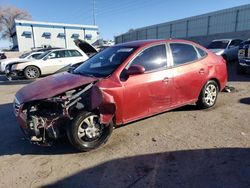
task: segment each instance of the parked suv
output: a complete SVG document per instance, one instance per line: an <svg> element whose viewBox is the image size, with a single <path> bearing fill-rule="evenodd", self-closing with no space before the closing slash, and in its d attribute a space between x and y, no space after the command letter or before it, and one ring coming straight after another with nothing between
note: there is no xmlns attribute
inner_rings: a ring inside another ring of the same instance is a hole
<svg viewBox="0 0 250 188"><path fill-rule="evenodd" d="M237 72L238 74L242 74L246 73L247 69L250 68L250 39L248 39L248 40L241 43L239 47L238 55Z"/></svg>
<svg viewBox="0 0 250 188"><path fill-rule="evenodd" d="M237 60L238 56L237 57L239 46L242 41L241 39L216 39L218 40L213 40L208 46L207 48L214 53L218 55L224 56L223 57L224 59L229 62L230 61Z"/></svg>

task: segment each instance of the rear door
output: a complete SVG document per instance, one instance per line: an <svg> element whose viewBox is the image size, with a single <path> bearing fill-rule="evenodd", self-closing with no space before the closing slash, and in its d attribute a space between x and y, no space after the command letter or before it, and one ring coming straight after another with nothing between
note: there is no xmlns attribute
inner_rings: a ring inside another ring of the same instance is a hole
<svg viewBox="0 0 250 188"><path fill-rule="evenodd" d="M170 43L169 45L172 56L173 68L172 67L173 73L173 77L174 99L174 105L177 106L197 99L202 88L206 81L206 77L208 73L208 70L205 62L206 52L201 49L198 49L204 54L200 54L198 50L193 45L185 43Z"/></svg>
<svg viewBox="0 0 250 188"><path fill-rule="evenodd" d="M71 64L72 65L86 60L87 58L88 60L88 56L84 54L84 56L77 50L71 49L73 50L66 50L65 53L65 58L67 59L65 59L67 62L67 64Z"/></svg>
<svg viewBox="0 0 250 188"><path fill-rule="evenodd" d="M167 69L167 65L166 44L162 44L149 47L140 52L129 65L127 68L132 65L141 65L146 69L144 74L130 76L127 80L123 82L124 90L124 97L123 114L124 122L129 122L138 119L142 118L151 114L158 113L170 107L171 105L172 89L171 91L172 83L172 70Z"/></svg>
<svg viewBox="0 0 250 188"><path fill-rule="evenodd" d="M54 73L62 68L67 65L67 61L65 55L65 51L67 50L61 50L57 51L53 51L44 59L43 64L41 68L42 68L42 73L45 74L49 74Z"/></svg>

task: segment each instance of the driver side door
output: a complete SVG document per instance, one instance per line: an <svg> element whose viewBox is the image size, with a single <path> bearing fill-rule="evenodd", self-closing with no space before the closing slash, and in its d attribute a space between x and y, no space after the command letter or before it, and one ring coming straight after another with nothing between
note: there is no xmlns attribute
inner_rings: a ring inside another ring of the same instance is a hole
<svg viewBox="0 0 250 188"><path fill-rule="evenodd" d="M147 48L140 52L132 61L127 67L128 68L133 65L140 65L145 68L145 72L141 74L135 75L130 75L126 80L122 82L124 89L123 121L125 123L137 120L153 114L155 114L165 110L166 109L171 106L171 98L172 74L171 70L167 70L167 59L166 44L159 44Z"/></svg>

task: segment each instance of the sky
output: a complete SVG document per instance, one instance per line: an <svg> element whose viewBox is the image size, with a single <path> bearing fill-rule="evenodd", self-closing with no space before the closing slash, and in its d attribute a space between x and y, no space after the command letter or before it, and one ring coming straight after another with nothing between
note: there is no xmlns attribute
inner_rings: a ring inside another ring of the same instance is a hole
<svg viewBox="0 0 250 188"><path fill-rule="evenodd" d="M84 24L86 25L93 24L93 4L95 4L95 12L96 24L99 28L101 36L105 39L112 39L117 35L127 32L129 29L142 27L175 20L206 13L232 7L246 4L250 4L250 0L121 0L123 1L115 0L47 0L0 0L0 6L13 5L19 8L27 10L31 14L34 21L55 22L73 24ZM0 47L8 47L9 43L3 40L0 40Z"/></svg>

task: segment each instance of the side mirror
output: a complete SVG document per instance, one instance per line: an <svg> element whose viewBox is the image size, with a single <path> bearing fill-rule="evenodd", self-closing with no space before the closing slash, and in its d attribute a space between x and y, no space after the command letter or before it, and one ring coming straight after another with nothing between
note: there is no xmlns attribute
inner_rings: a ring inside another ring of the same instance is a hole
<svg viewBox="0 0 250 188"><path fill-rule="evenodd" d="M145 72L145 68L143 66L139 65L133 65L130 67L129 68L127 71L128 76L129 75L133 75L142 74Z"/></svg>

